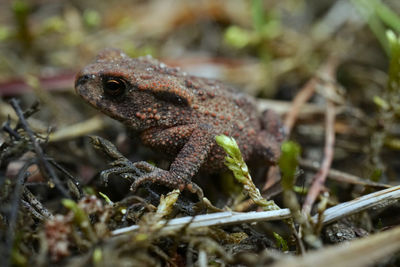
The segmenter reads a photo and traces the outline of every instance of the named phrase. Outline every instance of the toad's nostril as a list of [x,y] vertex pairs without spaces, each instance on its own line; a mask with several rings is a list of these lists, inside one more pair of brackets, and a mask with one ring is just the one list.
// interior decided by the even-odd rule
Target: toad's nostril
[[85,84],[91,77],[92,76],[88,74],[86,75],[81,75],[76,79],[75,84],[75,88],[77,88],[77,87]]

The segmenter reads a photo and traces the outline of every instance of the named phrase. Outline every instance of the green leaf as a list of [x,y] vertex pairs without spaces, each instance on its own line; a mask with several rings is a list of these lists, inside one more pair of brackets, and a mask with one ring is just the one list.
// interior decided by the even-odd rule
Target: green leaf
[[377,0],[353,0],[352,2],[359,12],[359,13],[365,20],[369,26],[371,30],[376,37],[380,43],[385,52],[389,55],[389,46],[387,40],[385,36],[385,26],[380,18],[377,14],[376,10]]
[[223,135],[215,136],[216,143],[223,148],[228,155],[225,158],[225,164],[233,173],[236,180],[240,182],[243,186],[243,188],[249,195],[254,202],[265,210],[275,210],[280,208],[272,201],[268,201],[262,197],[258,189],[253,182],[247,166],[243,159],[239,148],[234,138]]
[[389,71],[388,88],[390,93],[394,93],[393,97],[397,97],[400,92],[400,37],[396,35],[393,31],[388,30],[386,33],[390,48],[390,62]]
[[376,0],[374,1],[373,1],[375,5],[375,10],[380,19],[388,26],[394,30],[398,32],[400,32],[400,16],[398,15],[394,12],[386,5],[381,2],[381,1]]
[[252,39],[252,34],[248,31],[237,26],[229,26],[225,32],[224,37],[224,41],[231,46],[240,49],[245,47],[251,43]]
[[282,185],[284,190],[292,190],[294,183],[295,175],[298,164],[298,160],[301,151],[300,146],[296,143],[291,141],[287,141],[282,144],[282,154],[279,160],[279,166],[281,170],[282,174]]
[[251,9],[253,22],[253,26],[256,31],[261,31],[265,22],[264,14],[263,9],[263,1],[261,0],[252,0]]
[[99,195],[104,198],[107,203],[111,205],[113,204],[113,203],[108,196],[101,192],[99,192]]
[[64,199],[63,198],[62,203],[67,209],[71,210],[74,215],[74,217],[75,221],[79,224],[86,223],[84,222],[88,221],[88,217],[84,211],[80,208],[76,202],[70,199]]
[[288,251],[288,246],[286,240],[283,239],[278,233],[274,232],[273,233],[274,237],[276,240],[276,245],[279,249],[280,247],[282,251]]

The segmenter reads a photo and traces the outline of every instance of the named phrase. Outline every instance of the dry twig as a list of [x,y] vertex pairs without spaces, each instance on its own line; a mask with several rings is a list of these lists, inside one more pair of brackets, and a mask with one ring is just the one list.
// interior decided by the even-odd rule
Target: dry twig
[[39,144],[37,140],[34,135],[34,132],[30,129],[22,111],[17,100],[11,99],[10,103],[14,109],[19,119],[19,123],[20,123],[22,128],[24,129],[33,145],[36,154],[38,158],[38,164],[43,175],[48,176],[53,180],[56,186],[60,191],[63,195],[69,198],[70,196],[69,192],[65,188],[62,184],[55,171],[46,159],[42,148]]
[[[319,77],[315,76],[308,81],[300,90],[298,94],[297,94],[292,102],[292,107],[286,115],[284,122],[285,127],[288,135],[289,136],[294,125],[301,110],[308,100],[311,98],[315,91],[315,89],[318,84],[318,78]],[[332,74],[334,73],[338,63],[336,58],[332,56],[333,57],[329,58],[325,64],[321,66],[317,73],[324,76],[333,77]]]
[[[327,178],[333,180],[334,180],[338,182],[366,186],[381,188],[390,188],[391,186],[387,184],[379,183],[370,181],[348,173],[333,169],[328,170]],[[315,171],[318,171],[321,167],[321,166],[318,162],[309,160],[307,159],[300,159],[299,163],[301,167]]]
[[310,214],[312,206],[321,190],[324,185],[325,181],[333,159],[335,134],[334,128],[335,114],[335,109],[334,104],[329,100],[327,101],[326,118],[326,139],[324,151],[324,156],[322,164],[320,169],[315,176],[312,186],[311,186],[304,202],[302,210],[307,214]]
[[20,170],[16,179],[16,183],[14,188],[13,195],[10,202],[10,206],[8,208],[9,217],[8,220],[9,221],[8,226],[8,231],[6,231],[5,240],[5,249],[2,261],[4,261],[6,266],[11,266],[11,253],[13,246],[15,234],[15,226],[17,222],[19,208],[21,201],[21,197],[25,180],[29,175],[27,171],[30,166],[34,163],[34,159],[26,162]]
[[369,265],[382,258],[400,250],[400,227],[396,227],[396,228],[350,242],[345,242],[338,245],[312,252],[300,257],[291,257],[280,261],[273,265],[273,267],[289,267],[312,266],[318,266],[331,267],[342,266],[361,267]]
[[294,125],[300,110],[305,103],[311,98],[315,91],[315,87],[317,84],[317,79],[318,78],[314,77],[306,83],[296,96],[292,102],[292,107],[287,114],[285,118],[284,123],[288,136],[289,136]]
[[[171,221],[160,221],[159,225],[166,225],[160,231],[171,231],[180,229],[183,227],[187,227],[187,229],[193,229],[202,227],[217,226],[245,223],[251,223],[264,221],[281,220],[290,218],[291,214],[289,209],[281,209],[272,211],[240,213],[234,212],[219,212],[210,214],[206,214],[193,217],[189,216],[170,220]],[[389,204],[396,200],[400,199],[400,186],[396,186],[391,188],[372,193],[358,198],[349,202],[345,202],[325,210],[322,222],[324,225],[340,219],[344,217],[352,215],[361,211],[372,207],[389,203]],[[139,229],[139,225],[134,225],[127,227],[118,229],[112,232],[113,235],[118,235]],[[316,223],[318,219],[318,214],[311,219]]]

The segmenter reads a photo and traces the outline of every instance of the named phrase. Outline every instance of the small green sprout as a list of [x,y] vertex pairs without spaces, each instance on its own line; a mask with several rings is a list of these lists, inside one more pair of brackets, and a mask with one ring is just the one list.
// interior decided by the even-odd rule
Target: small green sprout
[[223,135],[220,135],[215,138],[218,145],[222,147],[225,151],[227,153],[225,165],[234,173],[235,177],[240,183],[244,183],[248,180],[250,176],[247,165],[244,161],[239,148],[234,138]]
[[89,217],[88,216],[82,208],[80,208],[78,204],[72,200],[68,199],[62,199],[62,204],[73,213],[75,222],[81,229],[85,234],[88,239],[93,242],[95,242],[97,238],[96,237],[93,229],[90,223]]
[[233,172],[234,176],[239,183],[243,184],[243,188],[247,191],[249,195],[254,202],[265,210],[274,210],[281,209],[272,201],[268,201],[262,197],[259,191],[256,187],[253,182],[247,166],[243,159],[239,148],[234,138],[223,135],[218,135],[215,139],[218,145],[224,149],[227,154],[225,158],[225,165]]
[[288,141],[283,143],[281,147],[282,149],[282,154],[279,160],[279,164],[282,174],[282,185],[284,190],[293,190],[294,183],[295,179],[296,170],[298,165],[298,159],[300,155],[301,151],[300,146],[294,142]]
[[276,240],[276,246],[282,250],[283,251],[288,251],[288,247],[287,243],[285,239],[277,233],[275,232],[273,232],[274,237]]
[[391,51],[391,47],[390,41],[387,35],[385,37],[385,31],[387,27],[392,29],[397,32],[400,32],[400,16],[393,11],[385,4],[380,0],[351,0],[352,3],[356,8],[359,13],[365,20],[387,54],[389,56]]
[[3,25],[0,25],[0,41],[2,41],[6,40],[11,37],[11,30],[7,27]]
[[373,101],[377,107],[378,106],[381,109],[386,111],[390,109],[390,106],[388,102],[381,97],[379,96],[374,96],[373,99]]
[[389,42],[390,50],[390,57],[389,76],[388,83],[387,85],[389,93],[395,94],[389,99],[394,99],[398,101],[399,101],[398,94],[400,91],[400,36],[396,35],[393,31],[388,30],[386,33],[387,38]]
[[42,26],[42,33],[64,33],[67,29],[67,23],[64,19],[59,16],[53,16],[45,20]]
[[102,198],[103,197],[107,204],[113,205],[114,204],[110,199],[108,196],[101,192],[99,192],[99,194]]
[[93,10],[85,10],[83,15],[84,21],[86,25],[92,28],[99,26],[101,22],[101,18],[99,13],[97,11]]
[[167,194],[166,196],[162,195],[160,199],[160,203],[157,208],[156,215],[159,219],[170,214],[172,212],[174,204],[175,204],[178,199],[180,192],[178,189],[175,189]]
[[92,256],[93,264],[96,266],[100,265],[102,261],[102,259],[103,257],[101,248],[98,247],[94,249]]
[[228,27],[224,35],[224,39],[226,43],[236,48],[240,49],[245,47],[249,45],[252,41],[253,37],[252,33],[247,30],[237,26],[232,26]]

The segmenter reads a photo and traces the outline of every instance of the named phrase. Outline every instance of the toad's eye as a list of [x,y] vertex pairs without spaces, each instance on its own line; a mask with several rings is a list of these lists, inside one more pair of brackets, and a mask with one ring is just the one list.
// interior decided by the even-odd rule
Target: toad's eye
[[128,87],[128,85],[126,81],[124,79],[115,77],[108,77],[103,79],[103,86],[104,94],[111,97],[116,97],[121,95],[124,94],[124,93]]

